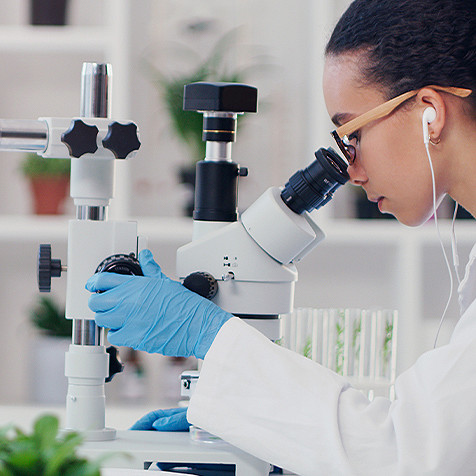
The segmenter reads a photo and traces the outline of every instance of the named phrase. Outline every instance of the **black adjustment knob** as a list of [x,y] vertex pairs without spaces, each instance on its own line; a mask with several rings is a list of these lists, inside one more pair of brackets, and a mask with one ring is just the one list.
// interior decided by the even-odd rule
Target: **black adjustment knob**
[[134,151],[139,149],[141,144],[138,138],[137,127],[135,123],[121,124],[117,122],[112,122],[108,127],[108,132],[102,143],[105,148],[111,150],[116,159],[126,159],[129,154]]
[[136,258],[134,253],[130,254],[118,254],[112,255],[107,258],[100,263],[96,269],[94,273],[104,272],[108,272],[120,274],[125,275],[129,275],[144,276],[138,260]]
[[114,375],[123,371],[124,365],[120,359],[118,350],[115,346],[110,346],[105,350],[109,355],[109,373],[107,378],[106,376],[105,382],[109,382],[113,379]]
[[196,82],[184,86],[184,94],[183,109],[195,111],[217,111],[241,113],[248,112],[257,113],[257,103],[258,93],[257,88],[249,85],[237,83],[213,82]]
[[188,289],[208,299],[212,299],[216,294],[218,290],[218,286],[217,281],[212,275],[206,272],[199,272],[201,271],[192,273],[184,279],[183,285]]
[[42,292],[51,292],[51,277],[61,277],[62,266],[60,259],[51,259],[51,244],[41,244],[39,248],[37,268],[37,276],[39,291]]
[[95,153],[98,149],[97,142],[98,128],[94,124],[93,126],[85,124],[81,119],[74,119],[71,123],[70,128],[61,135],[61,140],[67,147],[71,156],[77,158],[78,158],[87,153]]

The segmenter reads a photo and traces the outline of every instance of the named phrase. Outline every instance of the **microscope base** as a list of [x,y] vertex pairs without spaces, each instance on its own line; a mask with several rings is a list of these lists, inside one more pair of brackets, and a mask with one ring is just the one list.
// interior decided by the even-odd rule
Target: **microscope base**
[[[112,428],[103,428],[105,429],[81,431],[85,441],[89,442],[108,441],[113,441],[116,437],[116,430]],[[72,432],[77,432],[77,430],[66,429],[62,429],[59,433],[61,437],[62,436]]]
[[268,476],[270,469],[270,465],[244,452],[233,446],[221,441],[213,444],[193,441],[188,432],[127,431],[118,431],[115,441],[84,442],[79,450],[80,454],[91,459],[109,455],[104,464],[105,468],[120,468],[141,469],[148,468],[151,463],[179,463],[230,464],[235,465],[235,476]]

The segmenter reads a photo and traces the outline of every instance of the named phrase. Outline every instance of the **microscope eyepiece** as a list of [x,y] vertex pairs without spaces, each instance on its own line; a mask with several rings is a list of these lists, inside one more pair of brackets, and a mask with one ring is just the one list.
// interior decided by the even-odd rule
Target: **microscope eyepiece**
[[347,165],[332,148],[326,149],[322,148],[315,152],[315,160],[306,168],[298,171],[289,179],[281,193],[281,197],[289,208],[298,214],[320,208],[332,198],[334,191],[349,180],[349,176],[347,172]]

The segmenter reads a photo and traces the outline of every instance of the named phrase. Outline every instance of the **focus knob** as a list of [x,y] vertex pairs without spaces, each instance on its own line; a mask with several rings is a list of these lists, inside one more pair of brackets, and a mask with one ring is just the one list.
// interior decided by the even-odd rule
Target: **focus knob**
[[51,244],[41,244],[39,248],[37,270],[38,287],[40,292],[51,292],[51,277],[60,277],[62,270],[61,259],[51,259]]
[[139,149],[141,144],[138,138],[137,127],[135,123],[121,124],[118,122],[112,122],[108,127],[108,132],[102,143],[105,148],[111,150],[111,151],[117,159],[126,159],[129,154],[134,151]]
[[96,269],[94,273],[104,272],[108,272],[126,275],[144,276],[138,260],[136,258],[134,253],[130,254],[118,254],[112,255],[107,258],[100,263]]
[[114,375],[123,371],[124,369],[124,363],[120,360],[119,353],[117,348],[113,346],[106,347],[106,351],[109,355],[109,371],[108,375],[105,379],[105,382],[108,383],[113,379]]
[[194,292],[207,299],[212,299],[216,294],[218,290],[218,286],[217,281],[212,275],[206,272],[194,272],[185,278],[183,284],[186,288]]
[[61,135],[61,140],[67,147],[71,156],[77,158],[78,158],[87,153],[94,153],[98,150],[97,141],[98,130],[97,126],[86,125],[81,119],[74,119],[71,123],[70,128]]

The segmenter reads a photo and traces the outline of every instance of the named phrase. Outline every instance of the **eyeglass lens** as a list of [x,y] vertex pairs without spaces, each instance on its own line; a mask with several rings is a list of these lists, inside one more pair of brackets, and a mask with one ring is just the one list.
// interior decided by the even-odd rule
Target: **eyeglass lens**
[[346,136],[342,140],[339,136],[335,130],[331,134],[336,142],[339,148],[351,166],[355,160],[356,150],[354,146],[349,143]]

